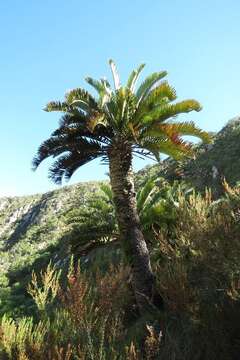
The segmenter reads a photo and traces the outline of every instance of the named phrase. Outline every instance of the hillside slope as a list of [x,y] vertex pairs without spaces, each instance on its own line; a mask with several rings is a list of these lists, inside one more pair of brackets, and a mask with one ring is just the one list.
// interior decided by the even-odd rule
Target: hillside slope
[[206,187],[211,188],[214,196],[217,197],[221,195],[223,191],[222,182],[224,178],[233,187],[240,179],[240,116],[229,121],[223,129],[213,136],[214,142],[209,145],[204,145],[197,146],[197,153],[194,159],[186,160],[182,162],[177,162],[171,159],[167,159],[160,164],[157,164],[151,167],[148,167],[139,172],[139,180],[153,174],[158,174],[165,177],[169,180],[184,180],[188,182],[200,191],[204,191]]
[[50,259],[54,259],[55,263],[66,260],[68,249],[68,245],[65,241],[60,241],[64,235],[65,230],[64,215],[69,209],[77,208],[84,204],[90,193],[96,191],[99,185],[94,182],[89,182],[61,188],[61,189],[43,194],[22,197],[4,198],[0,198],[0,268],[1,272],[0,281],[0,313],[6,311],[5,304],[11,307],[11,302],[18,304],[18,300],[22,302],[24,294],[22,290],[29,278],[33,269],[39,270],[43,266],[48,263]]

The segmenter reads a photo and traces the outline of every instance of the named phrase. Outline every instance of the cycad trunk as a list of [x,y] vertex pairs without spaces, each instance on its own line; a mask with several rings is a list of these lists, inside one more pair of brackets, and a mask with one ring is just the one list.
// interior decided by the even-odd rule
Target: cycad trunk
[[149,252],[141,229],[139,217],[137,212],[136,199],[134,188],[132,165],[132,148],[125,143],[120,143],[111,148],[109,152],[110,177],[113,194],[113,199],[115,206],[120,235],[120,239],[132,269],[133,285],[137,302],[141,312],[144,312],[146,308],[153,300],[153,295],[155,291],[155,283],[150,261]]

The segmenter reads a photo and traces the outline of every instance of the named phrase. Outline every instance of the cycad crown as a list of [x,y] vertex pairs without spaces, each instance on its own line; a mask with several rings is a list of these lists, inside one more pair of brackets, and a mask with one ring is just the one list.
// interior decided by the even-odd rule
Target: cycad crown
[[144,67],[144,63],[131,73],[125,87],[121,86],[115,63],[110,59],[110,66],[113,74],[114,90],[106,79],[95,80],[89,77],[85,80],[98,92],[98,97],[94,98],[89,92],[80,88],[73,89],[66,94],[63,102],[54,101],[47,104],[45,111],[58,111],[63,112],[58,129],[51,134],[50,138],[43,142],[39,148],[36,156],[33,161],[33,167],[37,168],[42,161],[51,156],[57,159],[50,168],[49,176],[55,183],[60,183],[64,177],[67,181],[79,167],[96,158],[100,157],[104,160],[108,160],[108,152],[111,145],[117,142],[123,142],[131,146],[133,155],[153,156],[159,160],[159,154],[164,153],[177,159],[192,153],[192,144],[182,139],[182,135],[189,135],[198,137],[207,142],[210,140],[208,134],[195,126],[193,122],[174,122],[175,117],[179,114],[194,111],[200,111],[201,107],[197,101],[191,99],[175,103],[176,97],[175,89],[169,85],[167,81],[161,80],[167,75],[166,71],[156,72],[147,77],[139,87],[135,90],[137,78]]

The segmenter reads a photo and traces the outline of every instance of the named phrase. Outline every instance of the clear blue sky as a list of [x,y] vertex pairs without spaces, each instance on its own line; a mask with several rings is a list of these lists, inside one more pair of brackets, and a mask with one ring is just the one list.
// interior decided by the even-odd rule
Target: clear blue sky
[[[49,163],[43,164],[36,173],[31,171],[31,160],[38,146],[57,125],[58,114],[42,112],[42,108],[50,100],[61,99],[67,89],[84,86],[84,76],[89,75],[95,77],[110,76],[107,59],[114,58],[124,81],[131,69],[143,61],[147,64],[143,76],[158,70],[168,70],[168,80],[176,88],[179,99],[195,98],[203,104],[203,110],[199,113],[193,113],[184,117],[189,120],[193,120],[204,129],[214,131],[218,130],[230,119],[240,114],[240,0],[155,0],[89,1],[73,0],[11,1],[0,1],[0,107],[1,111],[0,118],[0,163],[1,167],[0,186],[0,196],[9,195],[20,195],[47,191],[54,188],[46,176]],[[94,179],[102,179],[107,171],[105,166],[98,166],[98,162],[94,162],[79,170],[70,183]],[[136,162],[136,170],[147,163]]]

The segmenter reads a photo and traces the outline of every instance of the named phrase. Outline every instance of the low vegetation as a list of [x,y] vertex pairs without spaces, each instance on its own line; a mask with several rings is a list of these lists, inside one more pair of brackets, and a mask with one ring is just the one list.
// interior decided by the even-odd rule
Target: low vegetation
[[[168,227],[154,228],[154,236],[149,243],[151,258],[157,280],[157,287],[164,300],[165,308],[161,311],[149,304],[149,312],[145,317],[139,315],[130,279],[131,273],[122,256],[118,242],[113,240],[118,232],[113,225],[113,237],[112,242],[110,234],[107,242],[103,238],[103,244],[92,247],[81,258],[80,263],[73,258],[69,263],[66,271],[51,263],[39,274],[33,273],[31,281],[27,287],[27,293],[32,300],[35,316],[12,317],[10,313],[3,316],[1,322],[0,342],[2,351],[1,359],[135,359],[184,359],[188,360],[207,359],[237,359],[240,348],[240,281],[239,270],[240,248],[239,239],[240,187],[231,188],[225,181],[224,185],[225,195],[217,200],[212,200],[210,190],[203,196],[180,186],[175,186],[174,192],[175,209],[170,232]],[[106,251],[108,258],[100,256]],[[98,252],[95,267],[94,262],[96,252]],[[170,190],[170,185],[166,184],[166,189]]]

